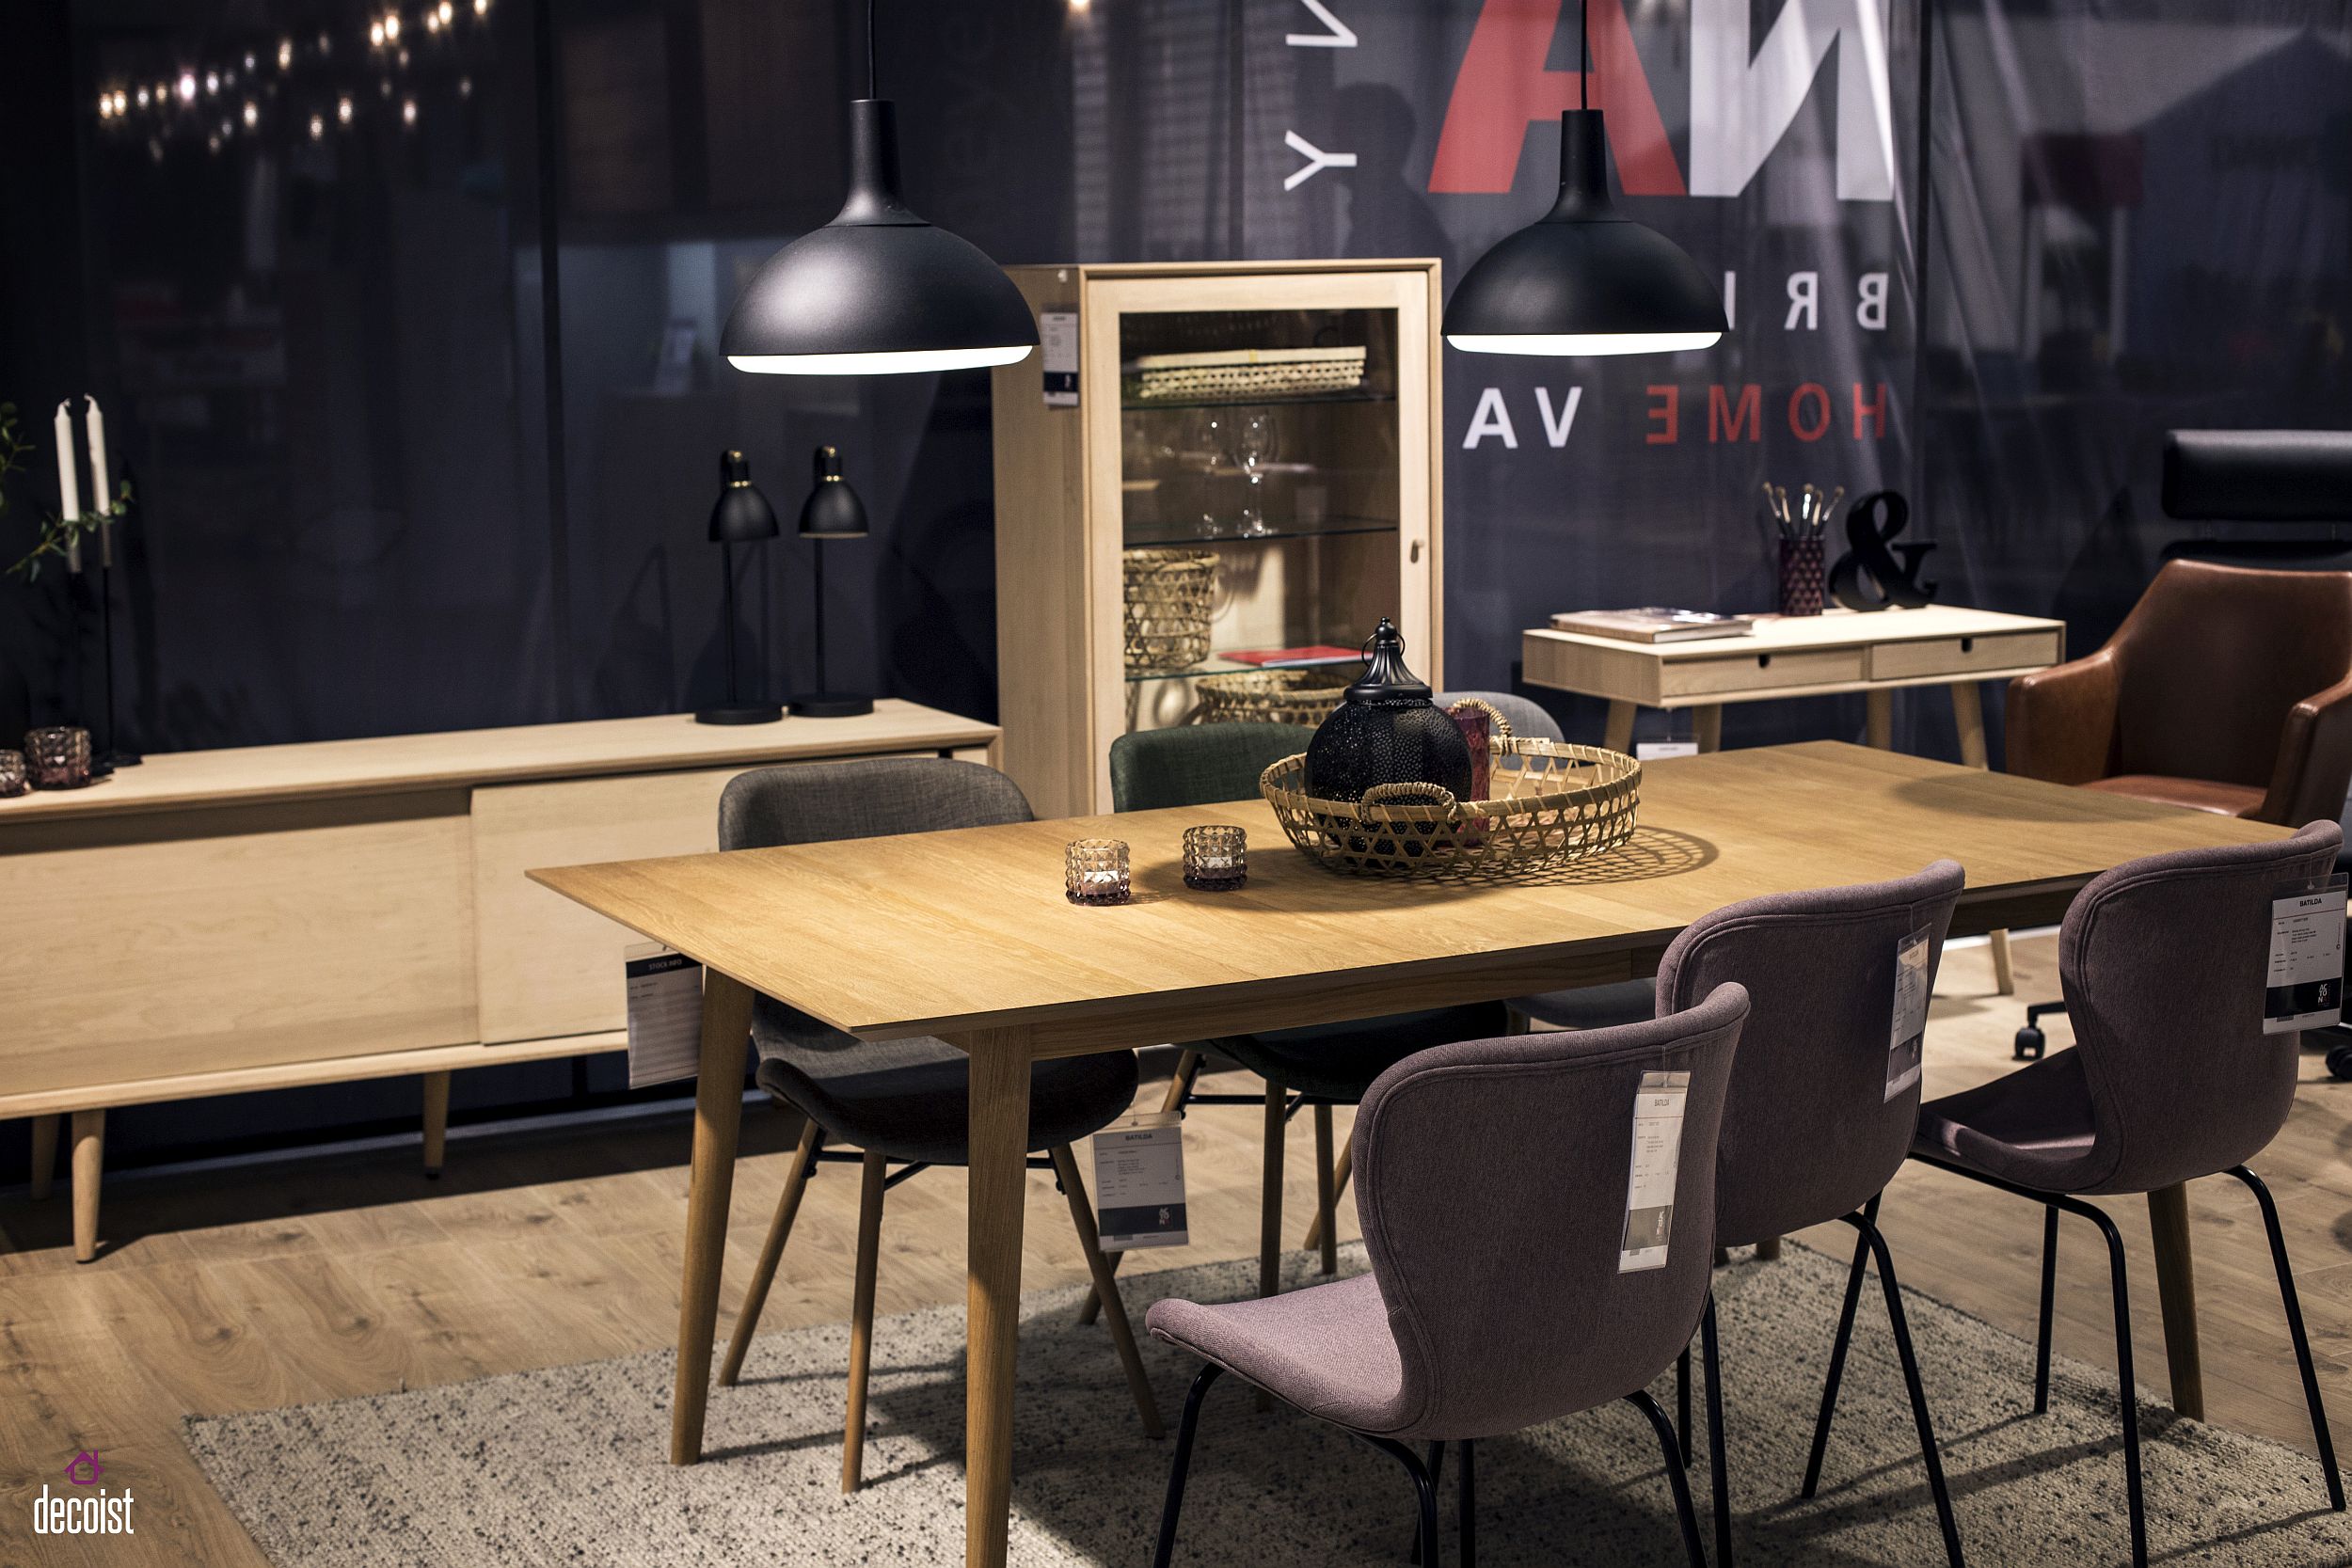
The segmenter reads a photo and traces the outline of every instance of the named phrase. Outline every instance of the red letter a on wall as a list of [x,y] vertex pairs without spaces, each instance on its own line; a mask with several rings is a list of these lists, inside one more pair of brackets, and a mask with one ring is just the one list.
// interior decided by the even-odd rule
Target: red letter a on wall
[[[1485,0],[1454,84],[1434,160],[1428,189],[1434,193],[1508,193],[1531,122],[1555,123],[1560,113],[1582,104],[1580,71],[1553,71],[1545,67],[1564,8],[1563,0]],[[1629,28],[1621,0],[1589,0],[1593,107],[1604,110],[1621,187],[1629,195],[1684,196],[1686,187]]]

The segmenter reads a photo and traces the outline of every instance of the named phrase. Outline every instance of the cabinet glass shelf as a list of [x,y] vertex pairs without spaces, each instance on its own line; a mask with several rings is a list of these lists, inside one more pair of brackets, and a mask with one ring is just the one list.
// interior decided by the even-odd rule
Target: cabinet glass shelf
[[1130,524],[1124,541],[1126,547],[1182,547],[1247,545],[1295,539],[1397,532],[1399,527],[1394,521],[1351,517],[1333,517],[1317,524],[1290,520],[1260,532],[1207,533],[1195,527]]
[[1363,671],[1361,661],[1314,666],[1266,666],[1239,661],[1214,653],[1206,661],[1185,669],[1164,671],[1128,672],[1124,677],[1130,683],[1158,680],[1188,680],[1206,675],[1280,670],[1300,671],[1318,675],[1327,675],[1330,687],[1343,687],[1355,681]]
[[1351,389],[1279,394],[1244,391],[1232,394],[1177,398],[1139,398],[1130,394],[1122,396],[1121,410],[1129,413],[1244,406],[1286,406],[1314,404],[1393,404],[1396,400],[1394,392],[1374,388],[1359,388]]

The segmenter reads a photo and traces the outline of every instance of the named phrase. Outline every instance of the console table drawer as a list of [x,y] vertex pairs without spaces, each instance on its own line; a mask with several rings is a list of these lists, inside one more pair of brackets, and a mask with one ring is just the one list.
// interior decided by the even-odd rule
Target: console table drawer
[[1676,698],[1785,688],[1856,684],[1866,679],[1864,649],[1857,647],[1750,653],[1730,656],[1664,659],[1661,674],[1661,697]]
[[1869,679],[1887,680],[1937,676],[1964,676],[1981,672],[2041,667],[2062,660],[2062,634],[2054,629],[1978,636],[1908,641],[1879,644],[1868,649]]

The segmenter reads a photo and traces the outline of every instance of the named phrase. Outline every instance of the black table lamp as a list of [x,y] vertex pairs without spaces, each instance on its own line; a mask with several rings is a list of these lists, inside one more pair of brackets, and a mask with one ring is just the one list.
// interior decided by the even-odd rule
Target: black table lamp
[[799,533],[816,542],[814,575],[815,599],[814,626],[818,689],[789,698],[790,707],[796,715],[817,718],[852,717],[872,712],[872,697],[827,689],[825,621],[824,563],[830,541],[866,537],[869,529],[861,499],[843,477],[838,448],[827,444],[814,450],[814,484],[800,515]]
[[749,479],[748,462],[740,451],[729,450],[722,454],[723,489],[711,514],[708,537],[722,546],[725,660],[727,694],[724,705],[700,710],[694,715],[696,721],[708,724],[745,724],[776,721],[784,716],[779,704],[743,701],[740,694],[736,641],[737,621],[733,546],[746,544],[779,536],[781,527],[770,502]]

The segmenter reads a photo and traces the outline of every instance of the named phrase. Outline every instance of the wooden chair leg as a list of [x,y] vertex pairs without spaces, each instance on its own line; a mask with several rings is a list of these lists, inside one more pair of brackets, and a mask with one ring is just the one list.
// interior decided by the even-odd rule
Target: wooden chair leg
[[850,1360],[841,1477],[844,1494],[855,1492],[861,1481],[880,1229],[884,1196],[885,1156],[866,1150],[864,1161],[851,1326]]
[[75,1260],[81,1264],[95,1260],[99,1229],[101,1179],[103,1174],[105,1110],[74,1111],[72,1117],[72,1233]]
[[[1331,1206],[1335,1214],[1338,1200],[1344,1193],[1352,1176],[1353,1129],[1342,1143],[1333,1175]],[[1303,1249],[1314,1250],[1323,1244],[1323,1217],[1319,1214],[1311,1224],[1302,1244]]]
[[1335,1216],[1336,1184],[1334,1169],[1332,1107],[1327,1103],[1313,1106],[1317,1184],[1317,1215],[1314,1223],[1319,1243],[1321,1273],[1328,1276],[1337,1274],[1337,1249]]
[[1106,1323],[1147,1436],[1155,1439],[1165,1436],[1165,1428],[1110,1267],[1110,1257],[1102,1252],[1089,1196],[1070,1147],[1064,1144],[1048,1150],[1066,1196],[1083,1254],[1089,1264],[1098,1297],[1104,1304]]
[[425,1177],[437,1180],[443,1170],[452,1076],[450,1070],[422,1074],[422,1161]]
[[736,1386],[815,1164],[823,1132],[812,1119],[805,1123],[745,1300],[736,1318],[718,1381],[721,1386]]
[[30,1124],[31,1141],[30,1196],[33,1201],[44,1201],[51,1196],[62,1119],[62,1113],[33,1117]]
[[[1188,1049],[1181,1053],[1161,1107],[1163,1113],[1181,1111],[1189,1099],[1201,1063],[1200,1052]],[[1101,1312],[1102,1299],[1099,1291],[1090,1289],[1081,1307],[1078,1320],[1079,1326],[1091,1325]],[[1126,1254],[1122,1251],[1109,1256],[1109,1265],[1114,1275],[1120,1266]]]

